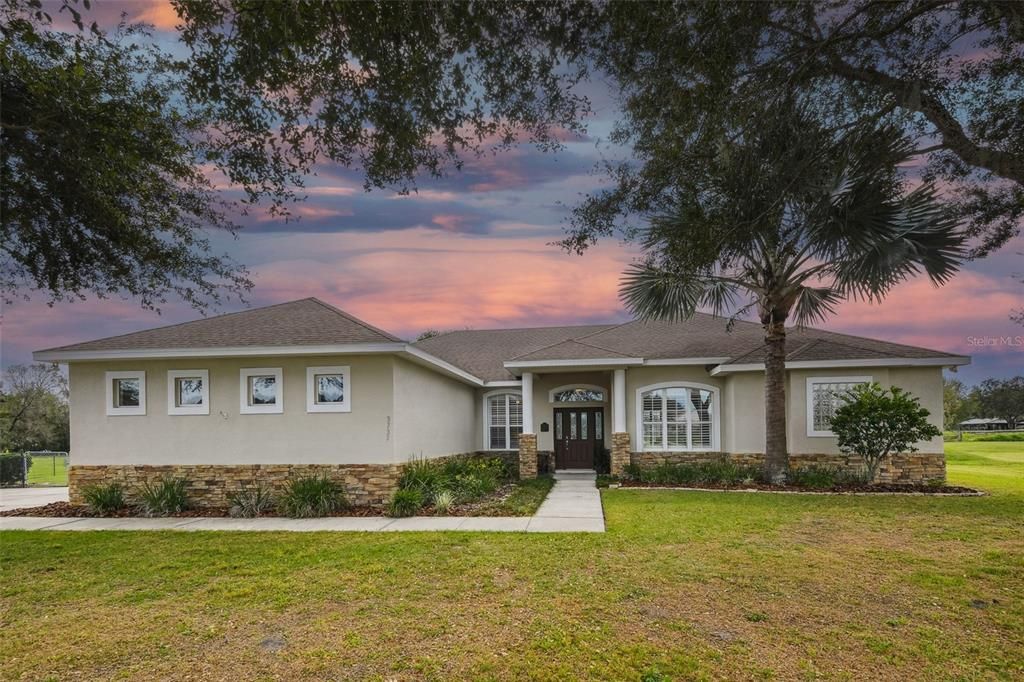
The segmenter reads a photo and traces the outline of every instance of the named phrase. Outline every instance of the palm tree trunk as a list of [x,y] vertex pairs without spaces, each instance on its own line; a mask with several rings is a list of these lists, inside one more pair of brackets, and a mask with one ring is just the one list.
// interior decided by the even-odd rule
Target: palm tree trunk
[[777,483],[784,482],[788,473],[788,459],[786,419],[785,328],[784,321],[769,320],[765,324],[765,340],[767,347],[765,362],[765,404],[766,436],[764,469],[767,480]]

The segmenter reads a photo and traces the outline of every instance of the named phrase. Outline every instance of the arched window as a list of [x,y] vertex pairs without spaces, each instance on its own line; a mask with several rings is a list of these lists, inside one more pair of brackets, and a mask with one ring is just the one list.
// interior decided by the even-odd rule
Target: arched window
[[600,386],[584,384],[577,385],[569,385],[557,387],[549,392],[549,401],[553,403],[578,402],[604,402],[606,394],[604,389]]
[[522,432],[523,416],[521,395],[516,393],[498,393],[485,396],[484,405],[485,433],[485,448],[492,450],[516,450],[519,446],[519,437]]
[[659,384],[638,389],[637,396],[639,442],[644,450],[706,451],[718,449],[719,419],[718,390],[711,386],[687,384]]

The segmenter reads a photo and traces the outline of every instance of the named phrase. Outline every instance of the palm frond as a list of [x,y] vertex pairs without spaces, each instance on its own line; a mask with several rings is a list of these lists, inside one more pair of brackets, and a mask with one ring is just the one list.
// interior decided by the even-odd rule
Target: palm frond
[[841,292],[831,287],[821,287],[799,286],[797,296],[793,311],[794,322],[800,326],[804,326],[823,321],[829,316],[836,312],[836,306],[843,298]]
[[623,276],[620,288],[620,298],[630,312],[640,319],[655,319],[671,321],[678,321],[692,317],[700,304],[715,306],[716,301],[729,303],[734,299],[736,286],[713,275],[697,274],[683,274],[669,271],[650,263],[641,263],[629,267]]

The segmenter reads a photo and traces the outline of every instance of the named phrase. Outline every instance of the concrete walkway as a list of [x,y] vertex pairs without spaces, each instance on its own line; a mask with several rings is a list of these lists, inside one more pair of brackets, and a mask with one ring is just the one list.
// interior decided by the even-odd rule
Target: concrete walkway
[[294,532],[335,531],[389,532],[400,531],[472,531],[507,532],[605,532],[603,509],[593,473],[559,473],[555,475],[556,483],[534,517],[414,517],[398,519],[383,517],[336,517],[309,519],[293,519],[276,517],[252,519],[220,518],[88,518],[0,517],[0,530],[49,530],[72,531],[127,530],[228,531],[290,531]]
[[43,506],[55,502],[68,501],[68,487],[30,487],[28,488],[6,488],[0,489],[0,511],[5,511],[29,507]]
[[603,511],[600,494],[595,485],[596,474],[592,471],[568,471],[556,472],[554,487],[531,520],[529,530],[536,532],[605,532]]

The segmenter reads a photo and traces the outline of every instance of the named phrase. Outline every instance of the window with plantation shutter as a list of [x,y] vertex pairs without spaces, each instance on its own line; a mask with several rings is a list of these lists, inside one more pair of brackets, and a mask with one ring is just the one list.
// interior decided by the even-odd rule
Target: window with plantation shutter
[[718,448],[717,437],[718,432],[717,391],[699,386],[675,385],[660,385],[639,389],[638,394],[640,440],[645,450],[688,451],[714,450]]
[[485,414],[487,421],[487,448],[494,450],[516,450],[519,446],[519,437],[522,432],[523,417],[522,410],[522,400],[520,394],[500,394],[486,397]]

